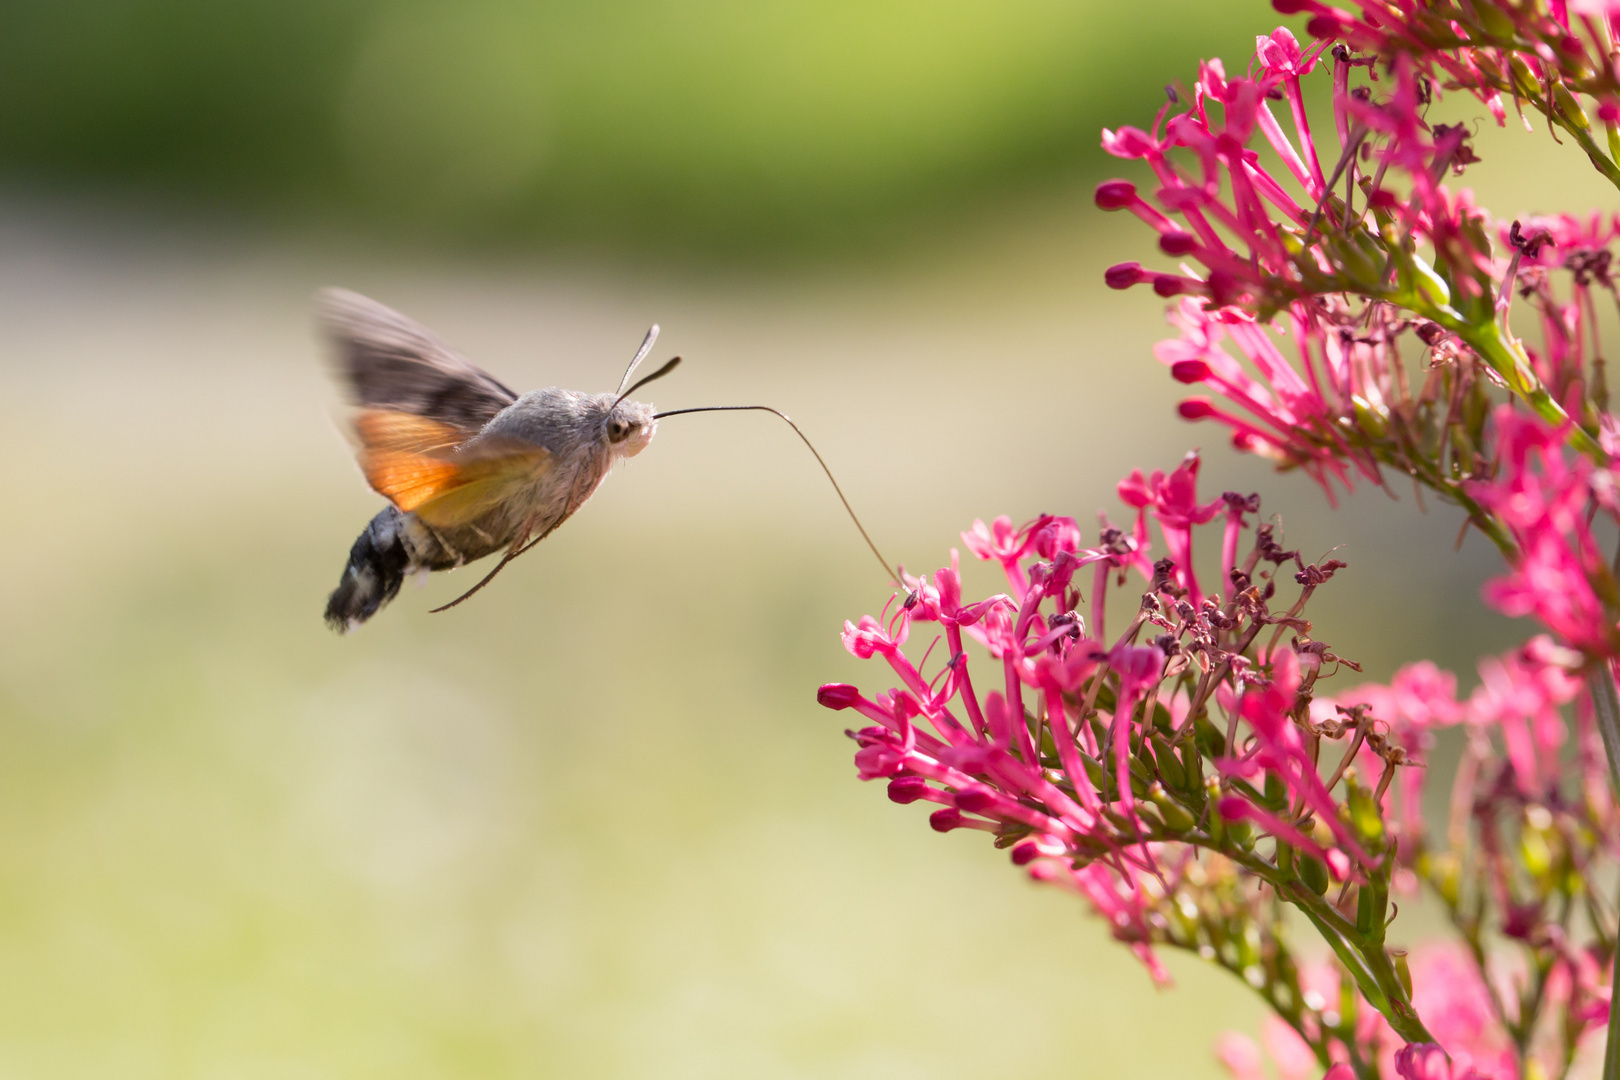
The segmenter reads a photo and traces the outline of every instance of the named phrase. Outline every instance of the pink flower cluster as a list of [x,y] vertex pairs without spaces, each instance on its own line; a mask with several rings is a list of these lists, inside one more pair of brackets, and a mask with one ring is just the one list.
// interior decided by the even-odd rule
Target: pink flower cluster
[[[1388,739],[1425,761],[1438,731],[1460,725],[1486,736],[1496,733],[1514,784],[1526,799],[1557,799],[1564,780],[1561,752],[1568,730],[1561,710],[1580,695],[1584,686],[1576,671],[1582,660],[1543,635],[1502,657],[1489,657],[1479,663],[1480,684],[1466,700],[1458,700],[1456,678],[1426,660],[1403,667],[1387,685],[1367,684],[1314,700],[1311,707],[1312,719],[1321,725],[1342,714],[1360,714],[1369,719],[1369,744],[1357,745],[1352,760],[1378,767],[1373,751],[1378,739]],[[1402,770],[1386,794],[1384,816],[1407,858],[1424,845],[1428,834],[1422,806],[1426,776],[1421,769]]]
[[[1519,1074],[1511,1044],[1538,1056],[1541,1075],[1562,1076],[1580,1043],[1607,1023],[1611,952],[1601,941],[1580,942],[1568,924],[1571,909],[1605,903],[1592,884],[1620,854],[1620,816],[1580,670],[1585,658],[1543,634],[1512,653],[1480,662],[1480,684],[1467,699],[1458,699],[1455,680],[1426,663],[1409,665],[1388,686],[1366,685],[1313,703],[1313,715],[1364,710],[1379,729],[1426,754],[1437,730],[1459,724],[1468,738],[1452,784],[1450,822],[1438,837],[1423,826],[1421,781],[1394,785],[1384,812],[1399,838],[1402,864],[1416,872],[1460,926],[1469,927],[1478,953],[1454,948],[1442,953],[1449,965],[1437,974],[1429,969],[1433,946],[1412,956],[1413,1002],[1434,1037],[1451,1057],[1453,1073],[1402,1070],[1440,1068],[1446,1056],[1414,1052],[1387,1065],[1400,1077],[1455,1076],[1516,1080]],[[1400,1041],[1357,1034],[1357,1043],[1380,1045],[1387,1056]],[[1487,954],[1481,945],[1487,925],[1498,935],[1499,947]]]
[[[1348,10],[1315,0],[1272,0],[1279,14],[1309,14],[1308,33],[1374,54],[1386,63],[1403,60],[1417,67],[1428,80],[1474,94],[1501,123],[1505,120],[1504,94],[1521,107],[1527,103],[1572,134],[1585,135],[1590,123],[1576,95],[1585,94],[1597,99],[1597,118],[1607,125],[1620,119],[1620,67],[1615,60],[1614,43],[1620,32],[1620,14],[1607,0],[1557,0],[1548,4],[1515,4],[1478,0],[1470,4],[1441,8],[1415,0],[1356,0]],[[1613,164],[1600,162],[1596,146],[1586,146],[1587,152],[1606,174]]]
[[[1333,479],[1349,489],[1355,473],[1380,484],[1379,461],[1363,436],[1362,424],[1387,414],[1398,359],[1393,350],[1394,335],[1344,335],[1328,311],[1330,300],[1290,302],[1283,317],[1287,330],[1281,341],[1275,329],[1239,308],[1215,306],[1187,296],[1171,309],[1169,319],[1182,336],[1160,342],[1154,353],[1180,383],[1206,386],[1239,410],[1235,412],[1207,396],[1192,396],[1179,403],[1179,415],[1188,420],[1213,420],[1230,427],[1236,448],[1306,470],[1333,498]],[[1283,353],[1286,344],[1297,359]]]
[[[1240,559],[1239,539],[1259,500],[1230,493],[1203,504],[1196,493],[1198,458],[1191,454],[1177,470],[1122,480],[1118,493],[1138,514],[1131,533],[1105,525],[1099,545],[1087,548],[1073,520],[1046,514],[1016,529],[1004,518],[962,536],[971,553],[1001,566],[1008,591],[965,603],[956,558],[932,578],[908,579],[909,593],[893,613],[846,624],[843,643],[854,656],[885,661],[900,684],[872,697],[845,683],[822,686],[818,700],[828,708],[856,710],[871,723],[856,733],[856,766],[862,779],[886,779],[895,802],[933,802],[932,826],[939,831],[968,828],[990,832],[1033,877],[1084,895],[1161,981],[1166,976],[1151,947],[1165,932],[1164,908],[1201,849],[1226,848],[1248,859],[1259,836],[1268,836],[1316,867],[1320,882],[1353,880],[1381,863],[1376,834],[1356,828],[1316,766],[1321,738],[1349,737],[1349,727],[1327,733],[1303,723],[1316,679],[1341,663],[1326,646],[1311,639],[1299,614],[1310,594],[1344,565],[1336,561],[1308,566],[1276,544],[1271,527],[1259,527],[1252,551]],[[1128,628],[1111,642],[1101,636],[1108,584],[1130,570],[1145,583]],[[1225,595],[1205,589],[1193,567],[1194,532],[1219,519]],[[1285,612],[1270,608],[1277,584],[1270,568],[1292,563],[1301,595]],[[937,624],[940,633],[916,661],[905,650],[915,626]],[[966,640],[984,648],[993,674],[975,680]],[[1081,613],[1080,571],[1092,566],[1091,626]],[[1149,560],[1150,521],[1156,526],[1168,556]],[[1210,703],[1228,718],[1224,733],[1203,714]],[[1219,775],[1204,778],[1206,758]],[[926,666],[943,642],[935,670]]]
[[[1516,291],[1535,310],[1540,341],[1524,341],[1526,352],[1538,378],[1571,415],[1591,423],[1595,418],[1582,404],[1589,396],[1598,408],[1607,408],[1607,394],[1596,292],[1620,303],[1613,275],[1613,246],[1620,237],[1620,215],[1593,214],[1584,217],[1563,214],[1531,217],[1497,228],[1502,249],[1514,252],[1510,288],[1504,290],[1504,302]],[[1556,281],[1568,279],[1567,296],[1554,286]]]
[[[1189,108],[1172,116],[1167,104],[1148,131],[1129,127],[1103,133],[1103,148],[1118,157],[1145,161],[1160,185],[1149,201],[1127,180],[1112,180],[1098,186],[1095,202],[1104,210],[1128,210],[1158,231],[1161,252],[1201,263],[1205,271],[1154,272],[1130,262],[1109,269],[1105,281],[1117,289],[1147,282],[1160,296],[1197,295],[1220,307],[1240,306],[1268,314],[1292,301],[1329,293],[1413,292],[1439,307],[1463,309],[1486,298],[1494,264],[1482,217],[1466,195],[1453,195],[1440,180],[1473,160],[1465,127],[1430,126],[1423,118],[1430,94],[1404,57],[1396,62],[1387,94],[1375,101],[1365,89],[1351,90],[1351,70],[1360,63],[1343,49],[1334,54],[1333,113],[1338,149],[1325,170],[1304,102],[1301,80],[1324,58],[1325,41],[1302,50],[1288,29],[1258,39],[1254,77],[1229,78],[1218,59],[1202,64]],[[1405,237],[1429,244],[1452,274],[1449,283],[1398,245],[1392,248],[1377,232],[1381,225],[1397,226]],[[1283,162],[1280,175],[1266,170],[1249,144],[1257,138]],[[1292,136],[1270,107],[1272,97],[1287,101]],[[1363,147],[1378,166],[1371,177],[1360,175]],[[1347,178],[1344,197],[1333,194],[1340,176]]]
[[[1176,336],[1155,349],[1175,380],[1200,391],[1180,402],[1181,417],[1224,424],[1237,447],[1307,473],[1328,493],[1407,479],[1454,505],[1502,552],[1508,568],[1484,592],[1500,612],[1536,618],[1548,633],[1479,666],[1480,685],[1465,698],[1434,664],[1409,664],[1391,682],[1320,696],[1319,681],[1344,666],[1301,613],[1343,563],[1306,564],[1257,521],[1258,496],[1199,499],[1196,455],[1168,473],[1131,474],[1117,488],[1135,523],[1104,527],[1091,547],[1069,517],[978,523],[962,537],[972,555],[999,565],[1006,591],[968,602],[958,559],[843,632],[850,653],[886,663],[897,684],[875,695],[842,683],[821,687],[821,704],[860,713],[856,768],[901,803],[930,802],[935,830],[983,830],[1033,876],[1083,895],[1162,982],[1156,947],[1188,948],[1241,976],[1274,1009],[1261,1048],[1240,1035],[1224,1039],[1219,1055],[1236,1080],[1305,1079],[1502,1080],[1568,1076],[1581,1041],[1608,1023],[1616,939],[1612,878],[1620,849],[1620,719],[1620,567],[1610,556],[1620,521],[1620,425],[1610,413],[1598,304],[1620,298],[1612,269],[1620,214],[1493,220],[1448,181],[1476,162],[1468,127],[1430,120],[1442,92],[1474,94],[1502,124],[1509,104],[1541,113],[1620,188],[1620,1],[1272,0],[1278,12],[1309,15],[1310,44],[1281,28],[1263,37],[1241,76],[1208,60],[1189,89],[1177,85],[1149,127],[1104,130],[1103,148],[1152,176],[1151,188],[1113,179],[1096,188],[1096,205],[1146,222],[1167,264],[1118,263],[1104,275],[1109,288],[1147,285],[1169,302]],[[1447,915],[1457,943],[1402,952],[1386,942],[1398,905],[1421,887]],[[1463,741],[1444,829],[1425,822],[1426,763],[1446,727]],[[1287,906],[1302,913],[1333,950],[1330,965],[1298,963],[1288,946]],[[1320,70],[1325,108],[1307,107],[1307,78]],[[1219,553],[1194,553],[1198,530],[1219,535]],[[919,655],[907,645],[929,623],[933,639]],[[1287,575],[1299,592],[1277,598]]]
[[[1595,222],[1580,236],[1563,221],[1557,231],[1538,221],[1497,250],[1488,216],[1441,181],[1475,160],[1465,128],[1425,121],[1433,90],[1402,54],[1378,83],[1352,87],[1352,74],[1371,61],[1319,42],[1304,50],[1283,28],[1259,40],[1250,77],[1228,78],[1218,60],[1202,65],[1189,105],[1172,115],[1168,104],[1148,131],[1128,127],[1103,133],[1103,146],[1117,156],[1144,161],[1160,185],[1147,197],[1124,179],[1102,183],[1095,197],[1100,208],[1129,210],[1157,231],[1161,253],[1183,260],[1179,272],[1149,270],[1134,262],[1110,268],[1105,280],[1116,289],[1147,282],[1163,297],[1180,297],[1169,317],[1181,334],[1155,350],[1177,380],[1213,391],[1181,402],[1181,416],[1228,425],[1237,447],[1307,471],[1332,495],[1332,480],[1347,488],[1357,475],[1379,485],[1384,465],[1413,476],[1472,511],[1458,481],[1490,469],[1482,453],[1483,394],[1490,383],[1513,386],[1549,418],[1563,415],[1496,327],[1504,276],[1510,279],[1528,251],[1527,274],[1543,281],[1551,249],[1562,239],[1582,281],[1607,280],[1606,236]],[[1335,159],[1323,162],[1304,102],[1302,77],[1331,62]],[[1565,371],[1583,367],[1580,348],[1545,349]],[[1427,355],[1422,379],[1414,382],[1407,358],[1415,343]],[[1272,152],[1283,167],[1268,172],[1251,143]],[[1287,103],[1287,123],[1272,112],[1273,99]]]

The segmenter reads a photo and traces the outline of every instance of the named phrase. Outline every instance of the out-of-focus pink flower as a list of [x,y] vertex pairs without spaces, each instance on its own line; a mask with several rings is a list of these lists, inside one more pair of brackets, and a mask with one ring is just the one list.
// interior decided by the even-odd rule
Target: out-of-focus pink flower
[[1279,1080],[1307,1080],[1314,1077],[1320,1066],[1311,1048],[1299,1034],[1283,1020],[1275,1015],[1268,1015],[1262,1022],[1261,1038],[1276,1069]]
[[[1437,1042],[1411,1045],[1433,1047],[1438,1059],[1426,1051],[1401,1057],[1407,1046],[1379,1014],[1360,1002],[1356,1012],[1355,1048],[1365,1059],[1377,1062],[1383,1075],[1409,1075],[1400,1071],[1403,1059],[1413,1068],[1436,1068],[1435,1060],[1456,1071],[1435,1074],[1465,1080],[1519,1080],[1512,1042],[1493,1009],[1487,988],[1465,951],[1448,941],[1420,945],[1410,956],[1414,1005]],[[1217,1056],[1237,1080],[1263,1073],[1263,1061],[1268,1057],[1281,1080],[1316,1075],[1319,1066],[1312,1051],[1294,1029],[1275,1016],[1268,1016],[1261,1027],[1266,1054],[1244,1036],[1227,1032],[1217,1044]],[[1301,968],[1300,975],[1309,997],[1323,1003],[1340,1001],[1340,974],[1330,963],[1312,963]],[[1335,1044],[1335,1053],[1344,1053],[1343,1044]],[[1325,1079],[1335,1076],[1330,1068]]]
[[1537,796],[1557,789],[1561,779],[1560,749],[1566,738],[1566,725],[1560,709],[1579,695],[1583,685],[1578,676],[1565,668],[1535,661],[1533,650],[1480,661],[1481,683],[1468,702],[1467,717],[1473,724],[1489,726],[1500,732],[1517,787],[1526,795]]
[[[1470,1068],[1483,1080],[1517,1080],[1517,1063],[1513,1045],[1494,1010],[1489,991],[1472,960],[1461,945],[1450,942],[1434,942],[1414,951],[1410,959],[1413,988],[1413,1004],[1430,1032],[1451,1057],[1456,1076],[1468,1077]],[[1397,1053],[1396,1070],[1400,1067]]]
[[1249,1036],[1236,1032],[1226,1032],[1218,1037],[1214,1048],[1217,1059],[1233,1080],[1265,1080],[1264,1058],[1258,1045]]
[[1440,1046],[1430,1043],[1413,1043],[1403,1047],[1395,1053],[1393,1062],[1395,1074],[1403,1080],[1501,1080],[1487,1074],[1481,1073],[1468,1066],[1450,1059]]
[[1614,474],[1565,449],[1563,434],[1508,406],[1502,406],[1495,412],[1499,470],[1495,479],[1468,484],[1469,495],[1498,518],[1519,545],[1520,557],[1507,574],[1491,582],[1484,593],[1488,602],[1510,616],[1533,615],[1568,644],[1596,658],[1620,656],[1620,630],[1607,612],[1619,600],[1612,571],[1591,527],[1595,513],[1620,522],[1620,506]]

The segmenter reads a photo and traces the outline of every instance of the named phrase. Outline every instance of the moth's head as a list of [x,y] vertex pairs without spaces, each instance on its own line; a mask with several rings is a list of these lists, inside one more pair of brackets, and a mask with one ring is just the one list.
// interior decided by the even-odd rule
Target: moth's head
[[611,407],[604,419],[604,435],[611,453],[619,457],[631,457],[637,454],[650,443],[656,429],[655,410],[651,405],[628,400],[620,400]]
[[611,398],[611,404],[604,420],[604,435],[611,453],[617,457],[633,457],[650,443],[656,427],[656,416],[652,406],[628,400],[628,396],[642,386],[666,376],[677,368],[681,362],[680,356],[672,358],[656,371],[630,384],[631,378],[657,338],[659,327],[655,324],[651,328],[620,382],[619,388]]

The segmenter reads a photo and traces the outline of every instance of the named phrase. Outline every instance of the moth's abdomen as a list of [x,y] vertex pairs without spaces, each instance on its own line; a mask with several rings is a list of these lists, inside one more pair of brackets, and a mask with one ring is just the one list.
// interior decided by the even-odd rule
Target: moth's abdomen
[[397,595],[406,576],[416,570],[421,558],[407,528],[405,515],[392,505],[377,514],[353,544],[339,585],[330,596],[325,613],[326,622],[337,632],[347,633],[366,621]]
[[451,569],[498,551],[511,542],[516,525],[497,514],[454,528],[436,529],[391,505],[379,512],[354,542],[339,585],[328,600],[324,618],[337,632],[348,633],[366,621],[397,595],[406,577],[423,572]]

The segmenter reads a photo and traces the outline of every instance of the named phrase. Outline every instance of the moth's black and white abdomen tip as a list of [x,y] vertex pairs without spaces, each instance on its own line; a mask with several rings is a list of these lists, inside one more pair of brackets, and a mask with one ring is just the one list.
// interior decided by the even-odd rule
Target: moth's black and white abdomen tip
[[353,544],[339,584],[329,597],[324,616],[325,620],[334,631],[346,634],[360,626],[397,595],[413,561],[401,525],[401,513],[391,506],[377,514]]

